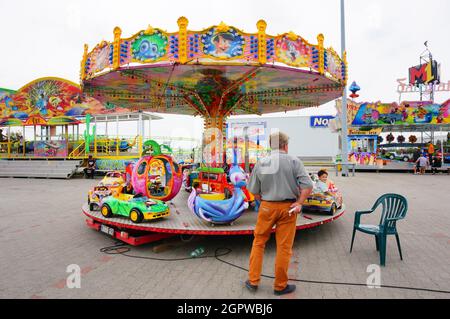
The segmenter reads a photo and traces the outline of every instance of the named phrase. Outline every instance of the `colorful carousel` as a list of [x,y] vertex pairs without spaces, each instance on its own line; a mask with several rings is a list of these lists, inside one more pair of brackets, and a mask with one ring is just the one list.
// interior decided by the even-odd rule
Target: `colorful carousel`
[[[347,65],[345,55],[341,58],[332,48],[325,48],[323,34],[317,36],[317,44],[311,44],[295,33],[290,32],[275,36],[266,34],[266,21],[258,20],[256,33],[246,33],[237,28],[224,23],[199,31],[188,30],[188,20],[182,16],[178,21],[179,31],[171,33],[150,26],[128,38],[122,38],[120,28],[114,28],[114,42],[101,42],[90,53],[86,44],[81,69],[81,79],[84,93],[100,101],[113,113],[123,108],[138,111],[142,110],[154,112],[200,116],[204,119],[204,162],[210,167],[221,167],[225,160],[224,143],[226,119],[231,115],[258,114],[289,111],[319,106],[341,96],[347,80]],[[182,192],[170,201],[171,212],[170,218],[164,218],[136,226],[114,218],[106,220],[84,206],[83,211],[89,218],[88,225],[111,225],[119,233],[128,229],[154,232],[160,234],[251,234],[256,220],[256,213],[246,212],[232,225],[221,225],[215,228],[205,223],[188,209],[188,196]],[[299,218],[298,228],[312,227],[332,220],[342,215],[343,208],[331,216]]]

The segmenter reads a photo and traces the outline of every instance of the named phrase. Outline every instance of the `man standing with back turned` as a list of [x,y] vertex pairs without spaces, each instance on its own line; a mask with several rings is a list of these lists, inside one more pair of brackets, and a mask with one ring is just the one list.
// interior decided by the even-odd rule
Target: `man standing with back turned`
[[262,268],[265,245],[271,234],[272,227],[276,224],[276,242],[277,246],[275,268],[274,295],[283,295],[295,291],[296,285],[288,285],[288,269],[291,256],[293,243],[295,238],[297,214],[301,212],[302,205],[312,191],[313,184],[301,161],[296,157],[288,155],[288,136],[280,131],[270,135],[270,146],[272,150],[270,157],[261,159],[255,166],[249,181],[248,190],[255,195],[256,199],[261,201],[254,233],[254,239],[250,259],[248,280],[244,283],[250,291],[256,291],[259,285]]

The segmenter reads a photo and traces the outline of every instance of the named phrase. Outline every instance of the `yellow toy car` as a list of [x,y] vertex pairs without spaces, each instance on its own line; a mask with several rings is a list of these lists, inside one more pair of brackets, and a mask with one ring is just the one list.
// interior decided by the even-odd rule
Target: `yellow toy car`
[[108,172],[99,184],[89,191],[88,196],[88,201],[89,207],[91,211],[98,210],[100,209],[100,203],[102,199],[108,196],[117,196],[125,190],[126,191],[128,187],[126,184],[123,174],[120,172],[114,171],[112,172]]
[[311,194],[303,204],[303,209],[306,211],[313,211],[322,212],[330,215],[334,215],[342,206],[342,195],[338,192],[335,193],[327,192],[324,193],[316,192]]

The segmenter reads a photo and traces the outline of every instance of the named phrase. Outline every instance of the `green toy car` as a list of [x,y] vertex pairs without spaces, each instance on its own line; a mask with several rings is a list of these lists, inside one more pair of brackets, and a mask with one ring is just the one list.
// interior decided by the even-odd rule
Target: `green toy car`
[[164,217],[169,216],[170,210],[167,204],[162,201],[142,196],[139,196],[122,193],[116,196],[110,196],[103,199],[101,207],[101,213],[105,218],[109,218],[118,215],[129,217],[132,222],[136,223],[140,223],[145,220],[152,220]]

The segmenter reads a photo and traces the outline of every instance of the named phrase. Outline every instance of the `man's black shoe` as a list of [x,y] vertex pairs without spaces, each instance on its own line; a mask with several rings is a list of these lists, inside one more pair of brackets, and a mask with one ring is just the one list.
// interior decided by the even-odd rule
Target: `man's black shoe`
[[252,285],[249,281],[248,279],[246,282],[245,280],[245,285],[248,290],[252,292],[256,292],[258,288],[258,286],[256,285]]
[[282,295],[294,292],[296,290],[296,286],[294,285],[290,285],[288,284],[284,289],[279,291],[280,290],[274,290],[274,294],[277,295]]

